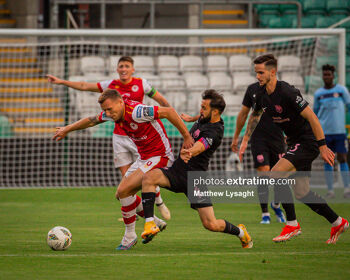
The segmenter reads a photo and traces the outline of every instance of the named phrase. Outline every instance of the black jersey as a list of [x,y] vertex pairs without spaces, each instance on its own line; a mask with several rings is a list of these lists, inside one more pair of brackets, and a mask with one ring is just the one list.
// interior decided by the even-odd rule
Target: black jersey
[[274,123],[278,125],[284,132],[287,136],[287,140],[288,144],[306,141],[309,140],[315,140],[314,134],[308,121],[299,114],[308,106],[308,102],[303,98],[299,90],[283,81],[277,81],[275,90],[272,94],[268,95],[265,87],[260,91],[255,103],[254,108],[256,111],[260,111],[261,109],[271,117]]
[[191,128],[190,133],[196,143],[198,141],[202,142],[206,150],[194,157],[190,159],[187,164],[183,161],[179,155],[173,166],[181,165],[183,167],[182,171],[204,171],[208,170],[209,163],[210,159],[215,151],[220,145],[222,141],[224,133],[224,123],[221,118],[220,121],[215,123],[211,123],[209,122],[205,123],[201,123],[198,119]]
[[[284,142],[283,139],[283,132],[278,126],[274,124],[270,115],[263,113],[259,123],[258,124],[251,137],[251,141],[254,142],[262,139],[266,139],[269,141],[275,142],[282,146]],[[256,102],[256,98],[259,94],[259,92],[265,92],[265,88],[260,86],[258,82],[248,86],[244,97],[242,103],[245,107],[252,108]]]

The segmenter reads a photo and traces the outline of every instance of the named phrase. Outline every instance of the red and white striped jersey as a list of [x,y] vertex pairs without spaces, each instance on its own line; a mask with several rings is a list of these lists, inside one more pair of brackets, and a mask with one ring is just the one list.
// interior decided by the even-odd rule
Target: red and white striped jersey
[[[144,98],[145,94],[152,98],[156,92],[156,91],[150,84],[146,79],[132,77],[132,79],[128,84],[124,84],[119,80],[108,80],[97,83],[97,85],[101,93],[107,88],[116,89],[122,96],[122,97],[142,103]],[[120,127],[117,123],[113,133],[120,135],[127,135]]]
[[[117,123],[125,132],[127,136],[129,136],[136,145],[142,160],[157,156],[167,157],[171,157],[172,155],[171,145],[168,138],[163,124],[158,116],[158,106],[148,106],[138,102],[124,99],[125,107],[123,120]],[[105,115],[105,112],[101,112],[99,117],[100,121],[104,121],[113,120]]]

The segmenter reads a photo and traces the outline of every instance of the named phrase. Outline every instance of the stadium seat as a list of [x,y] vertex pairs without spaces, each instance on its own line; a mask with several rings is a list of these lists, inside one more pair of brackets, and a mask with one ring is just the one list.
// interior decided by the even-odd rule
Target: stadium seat
[[282,80],[299,89],[302,93],[305,91],[303,78],[302,78],[300,74],[294,73],[290,73],[286,72],[288,73],[282,73],[281,78]]
[[179,91],[184,92],[186,88],[186,84],[183,76],[179,75],[174,75],[170,76],[161,76],[161,83],[162,83],[160,88],[162,92],[166,92],[170,91],[173,92],[177,92]]
[[348,0],[330,0],[328,1],[327,2],[327,10],[329,14],[335,13],[339,13],[343,14],[345,12],[350,12],[350,5]]
[[213,72],[226,72],[227,70],[228,60],[227,62],[227,57],[222,55],[208,55],[206,61],[206,68],[208,73]]
[[282,17],[277,17],[279,18],[271,18],[268,23],[268,27],[271,28],[291,28],[293,23],[291,19],[286,17],[280,18]]
[[316,21],[316,27],[319,28],[327,28],[329,27],[338,21],[337,18],[331,17],[322,17],[320,16]]
[[108,63],[108,67],[109,73],[107,74],[111,75],[116,73],[117,69],[118,62],[121,56],[110,56],[107,63]]
[[[311,16],[307,17],[302,17],[301,20],[301,27],[304,28],[314,28],[316,24],[316,20],[313,16],[309,17]],[[297,18],[294,18],[292,23],[292,27],[295,28],[297,28]]]
[[269,22],[271,18],[278,18],[281,16],[275,15],[266,14],[263,14],[259,15],[259,27],[268,27]]
[[245,55],[232,55],[229,59],[229,71],[232,72],[250,72],[251,70],[252,63],[251,58]]
[[303,4],[303,8],[304,14],[308,14],[306,15],[313,14],[320,14],[325,15],[327,12],[327,0],[304,0]]
[[194,73],[188,72],[190,73],[186,73],[185,78],[186,86],[187,88],[190,92],[195,91],[202,91],[208,87],[209,83],[207,76],[198,73]]
[[157,60],[158,72],[160,75],[164,73],[174,73],[177,75],[179,72],[179,60],[176,56],[170,55],[160,55]]
[[[280,4],[279,7],[281,14],[285,15],[288,14],[297,14],[297,10],[298,10],[296,5],[288,4]],[[287,1],[289,0],[284,0]]]
[[321,76],[316,76],[310,75],[312,76],[305,76],[305,90],[306,94],[314,94],[314,91],[319,88],[323,86],[323,81]]
[[188,94],[188,96],[187,111],[191,113],[192,114],[198,114],[198,112],[199,112],[202,100],[202,94],[203,90],[199,91],[200,90],[193,90],[189,89]]
[[280,13],[280,9],[278,4],[257,4],[256,6],[255,4],[255,9],[258,15],[264,14],[275,15],[279,15]]
[[292,55],[284,55],[286,56],[282,56],[278,57],[278,72],[296,72],[300,70],[301,66],[301,61],[299,57]]
[[248,73],[234,73],[233,80],[233,89],[235,94],[239,95],[243,95],[250,84],[257,82],[256,78],[252,76]]
[[319,71],[321,69],[323,65],[327,64],[334,65],[336,67],[337,67],[338,61],[338,57],[336,56],[319,56],[317,57],[316,58],[316,67]]
[[180,66],[180,70],[182,73],[193,72],[197,72],[202,73],[203,71],[203,61],[201,57],[200,56],[190,55],[184,55],[179,58]]
[[241,108],[243,97],[244,96],[240,95],[224,94],[224,98],[226,103],[226,107],[225,111],[230,113],[231,114],[238,114]]
[[155,89],[159,90],[162,86],[161,76],[155,75],[149,72],[141,73],[137,72],[137,75],[133,75],[137,77],[143,78],[150,82],[150,83]]
[[233,93],[232,92],[232,78],[228,75],[225,73],[221,73],[217,72],[219,73],[211,73],[207,76],[209,76],[209,88],[211,88],[220,91],[225,91]]
[[105,65],[104,60],[102,57],[94,56],[84,56],[86,57],[82,57],[80,61],[80,69],[83,74],[86,75],[92,74],[93,75],[97,74],[104,75],[105,73]]
[[188,104],[187,98],[187,94],[186,92],[172,91],[168,91],[165,95],[165,97],[173,108],[179,113],[186,112],[187,110],[187,102]]
[[149,56],[141,55],[137,56],[134,56],[133,58],[135,71],[140,72],[145,72],[154,73],[155,71],[155,67],[153,57]]

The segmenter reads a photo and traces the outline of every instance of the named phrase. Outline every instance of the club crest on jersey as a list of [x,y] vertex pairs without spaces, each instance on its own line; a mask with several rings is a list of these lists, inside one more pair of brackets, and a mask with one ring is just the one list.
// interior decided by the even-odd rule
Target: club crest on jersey
[[200,130],[198,129],[193,133],[193,137],[196,138],[199,136],[200,132]]
[[261,163],[264,161],[264,157],[261,153],[260,155],[257,155],[257,160],[260,164]]
[[333,95],[333,97],[337,98],[338,96],[339,98],[339,93],[335,92]]
[[131,89],[132,89],[133,92],[137,92],[139,89],[140,88],[136,85],[133,85]]
[[279,105],[275,105],[275,109],[277,113],[282,113],[283,110],[281,106]]
[[137,130],[138,129],[138,125],[134,123],[133,124],[131,121],[130,126],[133,130]]

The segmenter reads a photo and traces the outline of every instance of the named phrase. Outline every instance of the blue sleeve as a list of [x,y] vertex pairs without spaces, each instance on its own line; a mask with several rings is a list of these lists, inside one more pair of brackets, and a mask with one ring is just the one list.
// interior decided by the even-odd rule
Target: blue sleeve
[[343,89],[344,91],[343,95],[343,99],[348,111],[350,111],[350,95],[346,87],[344,85]]

